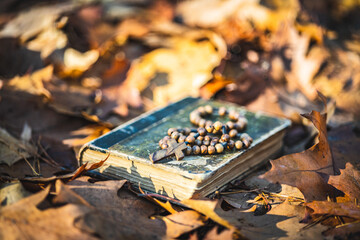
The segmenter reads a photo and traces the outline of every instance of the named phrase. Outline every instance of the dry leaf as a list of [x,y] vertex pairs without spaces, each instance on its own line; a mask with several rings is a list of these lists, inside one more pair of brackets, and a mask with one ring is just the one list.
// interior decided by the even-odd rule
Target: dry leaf
[[204,240],[215,240],[219,239],[226,240],[230,240],[234,239],[233,234],[234,236],[234,230],[230,230],[226,229],[224,230],[220,233],[218,233],[218,227],[215,227],[205,235]]
[[214,221],[228,228],[229,229],[236,229],[235,227],[226,220],[220,217],[216,212],[216,211],[220,211],[222,210],[218,208],[217,209],[218,201],[210,200],[200,200],[186,199],[181,202],[182,204],[199,212],[210,218]]
[[149,219],[155,212],[156,206],[150,202],[131,193],[125,190],[121,189],[126,180],[98,181],[94,183],[89,182],[89,177],[81,177],[67,184],[69,188],[88,202],[98,209],[80,218],[76,224],[77,227],[92,234],[96,234],[103,239],[162,239],[166,230],[164,222],[158,219]]
[[197,212],[195,211],[190,210],[186,210],[186,211],[177,212],[170,215],[161,217],[161,216],[157,217],[157,218],[162,220],[165,222],[166,226],[166,237],[170,239],[176,238],[183,234],[191,231],[199,227],[204,225],[205,218]]
[[292,90],[298,89],[304,93],[310,100],[314,100],[317,96],[317,92],[313,85],[313,81],[314,77],[318,72],[321,65],[328,56],[327,52],[323,48],[319,47],[312,47],[309,51],[310,37],[308,34],[299,35],[293,27],[288,26],[284,29],[288,29],[289,33],[290,47],[292,50],[291,67],[291,71],[284,74],[287,80],[290,88]]
[[52,78],[53,74],[53,67],[54,66],[50,65],[49,66],[34,72],[31,74],[27,74],[23,76],[17,76],[14,78],[8,81],[5,86],[11,90],[23,92],[26,92],[30,94],[43,96],[49,99],[51,98],[51,94],[50,93],[44,86],[44,81],[48,81]]
[[71,3],[63,3],[61,4],[57,4],[46,6],[31,8],[28,10],[22,12],[15,18],[8,22],[0,32],[0,37],[19,37],[24,42],[40,33],[49,29],[53,26],[56,20],[60,14],[66,11],[73,9],[74,5]]
[[[190,36],[187,38],[173,37],[170,41],[170,47],[157,49],[143,56],[139,59],[133,62],[124,83],[128,90],[134,88],[139,91],[143,91],[147,88],[152,89],[153,100],[156,106],[163,105],[170,101],[176,100],[188,95],[198,95],[199,88],[212,78],[212,70],[219,64],[225,53],[223,51],[225,44],[221,38],[214,33],[204,31],[204,34],[195,34],[196,38]],[[195,41],[200,37],[208,38],[202,41]],[[165,74],[162,79],[160,73]],[[218,42],[211,42],[213,40]]]
[[35,155],[37,152],[37,148],[28,142],[23,140],[19,140],[10,135],[5,129],[0,128],[0,163],[4,163],[10,166],[22,159],[25,159]]
[[310,214],[315,215],[324,215],[345,216],[353,218],[360,219],[360,207],[355,204],[352,202],[344,202],[340,203],[327,201],[314,201],[312,202],[304,204],[315,211]]
[[5,183],[1,184],[0,187],[0,206],[5,206],[13,204],[26,197],[32,194],[26,190],[21,183],[21,182],[17,181],[19,182]]
[[[41,33],[37,35],[37,37],[26,44],[27,48],[31,50],[41,52],[41,56],[43,60],[44,59],[48,57],[54,50],[59,49],[66,47],[68,40],[66,34],[56,27],[54,22],[51,26],[44,29]],[[66,17],[62,17],[60,21],[60,22],[64,21],[68,21]]]
[[353,200],[360,200],[360,172],[354,168],[354,166],[350,163],[346,163],[346,165],[345,169],[340,169],[341,174],[337,176],[330,176],[328,182],[330,184],[338,189],[342,191]]
[[71,179],[69,180],[71,181],[75,179],[86,172],[92,170],[96,169],[102,166],[107,159],[109,158],[110,154],[105,158],[105,159],[95,163],[93,163],[88,166],[88,162],[87,162],[79,167],[75,172]]
[[47,60],[53,63],[55,67],[56,73],[62,78],[78,78],[87,70],[98,60],[99,56],[99,50],[90,50],[83,53],[71,48],[64,49],[55,51],[49,56]]
[[74,227],[74,221],[79,217],[89,212],[88,208],[84,206],[69,204],[62,207],[43,210],[39,210],[36,206],[46,198],[49,192],[50,186],[44,190],[21,200],[15,203],[0,209],[0,227],[1,237],[5,239],[33,239],[37,238],[46,239],[95,239],[94,237],[86,234]]
[[92,206],[85,200],[73,191],[70,188],[70,187],[62,183],[61,180],[57,179],[55,184],[56,194],[56,195],[53,200],[53,203],[58,204],[64,204],[69,203],[82,205],[90,207]]
[[303,193],[306,201],[321,200],[326,200],[327,198],[332,192],[331,188],[322,177],[321,174],[332,175],[334,174],[332,156],[329,144],[327,140],[326,118],[326,114],[322,114],[316,111],[313,111],[309,114],[304,114],[302,115],[312,122],[319,132],[319,142],[310,148],[303,152],[287,155],[275,160],[271,161],[272,166],[271,170],[261,176],[272,182],[277,182],[296,187]]

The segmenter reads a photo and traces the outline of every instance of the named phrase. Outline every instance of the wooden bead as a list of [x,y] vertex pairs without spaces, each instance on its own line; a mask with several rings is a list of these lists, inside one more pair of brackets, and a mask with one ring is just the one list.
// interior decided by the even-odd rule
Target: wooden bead
[[239,119],[239,121],[237,121],[236,126],[236,128],[238,131],[242,131],[246,126],[247,122],[247,120]]
[[201,146],[202,145],[202,141],[198,139],[196,139],[194,143],[196,145]]
[[210,145],[210,141],[208,140],[204,140],[203,143],[203,145],[209,146]]
[[187,127],[183,129],[184,131],[184,135],[186,135],[186,136],[190,134],[191,130],[191,129]]
[[204,135],[204,140],[211,141],[211,137],[207,135],[205,137]]
[[190,144],[194,144],[195,140],[194,136],[190,135],[186,137],[186,142],[188,142]]
[[204,116],[205,114],[205,108],[203,106],[199,106],[201,107],[198,107],[197,111],[199,112],[200,116]]
[[224,148],[222,144],[219,143],[215,145],[216,152],[218,153],[222,153],[224,150]]
[[200,147],[196,145],[195,144],[192,148],[192,153],[196,155],[200,154]]
[[208,154],[212,155],[216,153],[216,150],[214,146],[210,145],[209,147],[208,145]]
[[167,132],[169,136],[171,136],[173,132],[177,130],[176,128],[169,128]]
[[171,138],[172,138],[176,140],[178,139],[180,135],[179,132],[175,131],[171,134]]
[[239,150],[242,149],[243,145],[242,141],[238,140],[235,142],[235,148]]
[[163,139],[162,139],[158,142],[159,146],[160,147],[161,147],[163,143]]
[[206,127],[206,126],[213,125],[213,122],[209,120],[207,122],[206,120],[205,129]]
[[185,154],[187,155],[191,155],[192,151],[192,147],[191,146],[187,146],[187,148],[185,150]]
[[235,136],[239,133],[238,132],[236,129],[232,129],[231,131],[230,129],[229,136],[232,138],[237,137]]
[[214,129],[213,126],[214,125],[207,125],[205,128],[208,133],[212,133]]
[[219,141],[215,141],[213,139],[210,143],[210,146],[215,146],[218,142]]
[[214,124],[214,129],[218,131],[220,131],[223,125],[220,121],[216,121]]
[[228,128],[229,130],[230,128],[230,130],[235,128],[235,123],[231,121],[227,122],[226,124]]
[[167,149],[168,147],[168,145],[164,143],[163,143],[161,147],[163,149]]
[[207,155],[207,146],[203,145],[201,145],[200,150],[201,150],[201,154],[205,155],[206,153]]
[[199,136],[195,139],[197,139],[201,141],[205,140],[204,139],[204,136]]
[[217,137],[213,137],[212,140],[213,141],[219,142],[219,138]]
[[180,143],[185,142],[186,138],[186,136],[181,134],[178,139],[178,143]]
[[221,140],[224,142],[228,142],[230,139],[230,138],[229,134],[224,134],[221,136]]
[[197,132],[198,130],[198,132],[201,136],[205,136],[207,133],[206,129],[202,127],[198,128]]
[[225,107],[220,107],[218,111],[219,115],[221,116],[225,116],[227,111]]
[[233,110],[231,110],[228,115],[230,119],[230,120],[234,121],[238,121],[238,120],[240,116],[240,115],[237,111]]
[[212,106],[208,105],[207,104],[204,108],[206,113],[207,114],[211,115],[213,113],[213,109]]
[[243,133],[240,137],[241,140],[244,140],[245,139],[251,143],[253,140],[247,133]]
[[198,126],[204,128],[206,123],[206,120],[202,118],[199,120],[199,122]]
[[233,149],[235,145],[235,142],[233,140],[229,140],[228,143],[227,147],[230,149]]
[[250,145],[251,144],[249,140],[247,139],[243,139],[242,142],[243,142],[243,146],[246,148],[248,148]]

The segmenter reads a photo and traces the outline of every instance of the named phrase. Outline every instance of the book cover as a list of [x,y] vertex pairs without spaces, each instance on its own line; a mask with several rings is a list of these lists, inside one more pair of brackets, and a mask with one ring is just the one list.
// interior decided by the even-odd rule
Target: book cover
[[[257,113],[249,112],[244,108],[233,104],[214,101],[206,101],[202,99],[188,97],[168,106],[142,115],[118,127],[101,137],[85,145],[80,152],[80,163],[100,161],[110,154],[109,158],[101,168],[97,171],[105,176],[113,178],[124,178],[134,183],[140,184],[142,189],[179,199],[193,197],[200,197],[210,193],[235,178],[250,172],[259,165],[268,160],[271,155],[275,153],[281,148],[284,129],[290,125],[290,120],[269,116],[263,113]],[[232,149],[227,149],[224,153],[212,155],[194,155],[186,156],[183,160],[177,161],[173,156],[154,164],[149,158],[150,154],[160,149],[157,142],[166,135],[169,128],[195,127],[190,123],[189,116],[190,112],[199,107],[207,104],[216,107],[224,106],[230,110],[236,110],[248,119],[248,125],[244,131],[254,139],[249,148],[240,150]],[[213,121],[220,120],[224,122],[229,121],[228,117],[211,116],[209,119]]]

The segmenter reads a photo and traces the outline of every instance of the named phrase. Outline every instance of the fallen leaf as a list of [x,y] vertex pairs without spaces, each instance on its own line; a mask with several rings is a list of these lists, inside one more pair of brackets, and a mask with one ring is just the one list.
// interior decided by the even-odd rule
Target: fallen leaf
[[62,78],[78,78],[87,70],[98,60],[99,56],[99,51],[94,49],[95,50],[90,50],[83,53],[71,48],[64,49],[59,49],[53,52],[46,60],[54,64],[55,68],[55,72]]
[[17,76],[6,83],[5,84],[5,88],[7,87],[9,89],[15,91],[25,92],[30,94],[43,96],[49,99],[51,98],[51,94],[50,93],[44,86],[44,81],[48,81],[52,78],[53,74],[53,67],[54,66],[50,65],[49,66],[34,72],[31,74],[27,74],[23,76]]
[[37,148],[28,142],[27,141],[19,140],[10,135],[5,129],[1,128],[0,129],[0,157],[1,155],[0,163],[4,163],[10,166],[22,159],[24,159],[28,158],[37,154]]
[[82,205],[90,207],[92,206],[85,200],[73,191],[70,188],[70,187],[62,183],[61,180],[57,179],[55,184],[56,194],[55,192],[56,195],[53,200],[53,203],[58,204],[64,204],[69,203]]
[[32,239],[36,238],[57,239],[63,238],[72,239],[95,239],[95,238],[81,231],[74,227],[74,220],[90,211],[90,209],[84,206],[69,204],[62,207],[39,210],[36,206],[46,198],[51,187],[47,187],[46,189],[10,205],[4,207],[0,209],[0,227],[1,237],[5,239],[21,239],[25,238]]
[[1,184],[0,187],[0,206],[5,206],[10,205],[17,202],[22,199],[32,194],[26,190],[21,183],[21,182],[17,181],[19,182],[5,183]]
[[346,163],[346,165],[345,169],[340,169],[341,174],[337,176],[330,176],[328,182],[331,185],[342,191],[347,195],[353,200],[355,200],[355,201],[360,199],[360,172],[354,168],[354,166],[350,163]]
[[94,183],[89,182],[89,177],[80,177],[71,182],[66,185],[73,191],[97,209],[97,210],[90,213],[78,219],[76,226],[81,229],[97,235],[104,239],[162,239],[162,236],[165,236],[165,223],[159,219],[150,219],[150,216],[155,214],[157,206],[146,200],[138,197],[122,188],[126,180],[120,180],[98,181]]
[[290,45],[292,50],[291,63],[291,71],[284,74],[288,82],[289,88],[293,91],[296,89],[298,89],[304,93],[310,100],[315,100],[317,96],[316,88],[313,87],[313,80],[315,76],[318,72],[321,65],[328,56],[327,52],[323,48],[316,46],[309,49],[310,42],[311,38],[308,34],[299,35],[294,28],[288,26]]
[[226,87],[229,84],[233,83],[233,81],[229,79],[224,78],[223,76],[219,74],[215,74],[213,79],[200,88],[200,93],[201,97],[205,99],[209,99],[222,89]]
[[183,234],[191,231],[199,227],[204,225],[205,218],[202,215],[195,211],[190,210],[186,210],[186,211],[177,212],[167,216],[160,216],[156,218],[163,220],[165,222],[166,226],[166,237],[170,239],[173,239],[178,237]]
[[204,238],[204,240],[214,240],[219,239],[226,240],[230,240],[234,239],[234,230],[226,229],[218,233],[218,227],[215,227],[207,233]]
[[30,8],[29,10],[24,11],[17,15],[17,17],[8,22],[0,32],[0,37],[13,37],[18,38],[19,36],[23,43],[45,30],[51,28],[60,14],[66,11],[73,9],[74,5],[71,3],[63,3],[61,4],[57,4],[39,7]]
[[79,167],[75,172],[71,179],[69,180],[71,181],[75,179],[86,172],[92,170],[96,169],[102,166],[107,159],[109,158],[110,154],[105,158],[105,159],[95,163],[88,165],[88,162],[87,162]]
[[334,175],[333,161],[329,144],[327,140],[326,115],[316,111],[313,111],[309,114],[303,114],[303,116],[312,122],[319,132],[319,137],[318,135],[319,142],[303,152],[287,155],[275,160],[271,161],[272,169],[260,177],[262,177],[272,182],[277,182],[296,187],[302,192],[307,202],[315,200],[326,200],[328,196],[332,194],[332,188],[327,183],[321,175],[321,174],[330,175]]
[[341,203],[326,201],[314,201],[312,202],[304,204],[315,211],[310,214],[314,215],[318,215],[316,214],[323,215],[346,216],[351,218],[360,219],[360,207],[355,204],[352,202],[341,202]]
[[53,21],[55,22],[50,26],[44,29],[36,36],[36,38],[26,43],[27,48],[31,50],[41,52],[41,56],[43,60],[44,59],[48,57],[54,50],[64,48],[68,44],[68,40],[66,34],[59,29],[56,25],[63,24],[64,21],[67,21],[67,17],[63,16],[58,22]]
[[216,212],[221,210],[217,208],[218,202],[219,201],[209,200],[200,200],[186,199],[180,202],[182,203],[182,204],[199,212],[210,218],[214,221],[228,228],[229,229],[236,229],[235,227],[226,220],[220,217]]
[[[212,70],[219,65],[221,60],[226,55],[223,51],[225,44],[221,38],[214,33],[205,31],[193,34],[193,36],[190,33],[187,38],[182,37],[173,37],[170,41],[170,48],[160,48],[142,56],[141,58],[133,62],[124,83],[127,89],[136,89],[141,92],[148,88],[152,90],[152,95],[155,106],[163,105],[167,103],[181,98],[188,95],[193,95],[197,96],[199,88],[212,78]],[[202,37],[207,39],[202,41],[195,40]],[[160,73],[166,74],[162,79]]]

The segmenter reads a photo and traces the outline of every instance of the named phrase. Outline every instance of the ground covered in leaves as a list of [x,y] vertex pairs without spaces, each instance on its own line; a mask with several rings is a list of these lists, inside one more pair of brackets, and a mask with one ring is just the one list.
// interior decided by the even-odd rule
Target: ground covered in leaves
[[[0,239],[248,239],[280,238],[285,239],[360,238],[360,149],[360,36],[359,1],[233,0],[166,1],[162,0],[58,1],[48,0],[36,1],[4,0],[0,5]],[[136,190],[132,184],[125,180],[105,180],[88,176],[87,171],[99,167],[104,161],[91,165],[78,166],[77,153],[83,144],[148,110],[163,106],[188,95],[237,103],[253,111],[264,111],[274,115],[291,119],[293,124],[287,131],[282,156],[245,179],[238,179],[205,199],[179,201],[159,199],[156,195]]]

